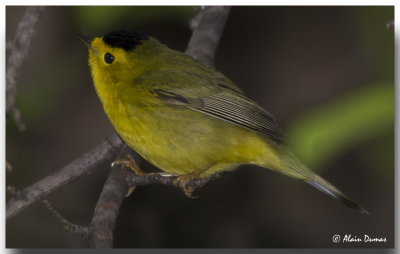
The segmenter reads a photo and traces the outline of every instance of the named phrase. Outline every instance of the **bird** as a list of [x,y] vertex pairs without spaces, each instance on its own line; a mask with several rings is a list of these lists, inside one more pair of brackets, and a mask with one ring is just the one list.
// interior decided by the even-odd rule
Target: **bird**
[[161,170],[177,177],[173,184],[180,187],[187,196],[191,197],[193,190],[189,185],[192,180],[206,178],[227,171],[231,171],[242,165],[249,164],[259,166],[305,182],[362,214],[368,214],[368,211],[350,199],[333,185],[304,165],[290,150],[288,139],[271,113],[246,96],[238,86],[215,68],[205,64],[183,53],[169,48],[153,37],[141,32],[117,30],[92,39],[85,36],[79,36],[88,48],[90,69],[95,89],[103,106],[105,112],[116,131],[126,144],[146,160]]

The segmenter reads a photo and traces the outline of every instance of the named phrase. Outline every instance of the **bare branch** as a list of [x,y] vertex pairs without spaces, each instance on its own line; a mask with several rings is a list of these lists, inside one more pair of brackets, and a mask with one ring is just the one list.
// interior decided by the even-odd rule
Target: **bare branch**
[[[135,186],[139,186],[153,184],[161,184],[170,186],[174,186],[174,180],[178,177],[176,176],[165,176],[161,174],[157,173],[148,174],[140,175],[136,175],[132,172],[127,176],[126,181],[129,187]],[[207,178],[203,178],[195,179],[188,183],[188,187],[190,187],[194,189],[200,187],[204,186],[206,183],[218,177],[217,173]]]
[[90,174],[98,166],[111,160],[115,151],[122,146],[122,142],[116,134],[113,134],[98,146],[93,149],[74,161],[60,169],[51,175],[46,177],[32,185],[18,192],[7,202],[6,209],[6,218],[9,219],[28,207],[33,203],[45,197],[51,193],[65,185],[74,181],[86,174]]
[[128,170],[122,170],[121,167],[113,167],[110,172],[103,189],[95,209],[90,228],[89,241],[90,246],[97,248],[112,248],[113,244],[113,233],[118,213],[124,197],[128,190],[124,177],[126,176]]
[[[102,192],[95,209],[89,237],[90,245],[97,248],[111,248],[113,245],[113,233],[120,206],[129,188],[133,188],[137,185],[145,185],[155,183],[159,183],[169,185],[173,185],[173,181],[176,177],[164,177],[158,174],[137,176],[123,168],[119,167],[113,167],[103,188]],[[195,28],[188,46],[186,53],[207,64],[212,65],[216,49],[223,30],[224,25],[229,12],[229,7],[221,7],[216,6],[203,8],[200,18],[195,17],[199,22],[194,22]],[[204,185],[210,178],[205,179],[199,179],[192,181],[189,185],[192,187],[198,187]]]
[[210,7],[205,7],[201,14],[197,25],[197,27],[195,23],[195,29],[189,42],[188,46],[185,53],[201,61],[202,62],[212,66],[214,65],[214,59],[216,50],[223,31],[224,26],[230,10],[230,7],[216,6]]
[[[89,245],[96,248],[111,248],[113,244],[113,232],[120,207],[124,198],[128,191],[129,187],[126,182],[129,172],[125,168],[118,166],[113,166],[105,183],[94,211],[90,227],[89,238]],[[129,153],[133,152],[130,148],[124,145],[116,159],[121,159]],[[134,155],[138,164],[141,160],[137,154]]]
[[127,174],[127,170],[123,170],[119,167],[113,167],[110,172],[98,202],[95,209],[91,224],[89,242],[90,246],[97,248],[112,248],[113,244],[113,233],[118,213],[125,195],[128,189],[126,184],[123,184],[124,180],[123,177]]
[[[136,175],[133,171],[122,166],[114,166],[111,170],[103,189],[95,209],[89,232],[89,242],[90,246],[98,248],[112,248],[113,244],[113,232],[121,204],[129,189],[134,188],[137,186],[153,184],[160,184],[172,186],[175,184],[173,183],[177,176],[164,176],[158,173],[154,173],[141,175]],[[212,177],[199,179],[195,179],[188,183],[188,186],[194,188],[201,187],[210,180],[215,179],[217,175],[212,176]],[[122,152],[120,158],[126,155],[126,153]]]
[[89,232],[89,228],[85,226],[74,224],[70,222],[61,215],[50,203],[47,199],[45,199],[41,201],[47,209],[57,220],[62,226],[64,230],[75,235],[80,235],[84,237],[88,237]]
[[20,78],[20,74],[28,54],[33,37],[34,39],[37,24],[45,7],[36,6],[34,7],[27,7],[27,8],[17,28],[14,40],[11,43],[7,44],[9,49],[11,50],[11,54],[8,60],[6,79],[6,112],[11,114],[17,126],[20,130],[24,130],[26,127],[22,119],[19,111],[16,105],[17,85]]
[[198,14],[191,19],[189,23],[189,26],[192,31],[196,29],[200,22],[200,20],[202,15],[202,11],[207,7],[203,6],[198,6],[194,8],[194,11],[198,11]]

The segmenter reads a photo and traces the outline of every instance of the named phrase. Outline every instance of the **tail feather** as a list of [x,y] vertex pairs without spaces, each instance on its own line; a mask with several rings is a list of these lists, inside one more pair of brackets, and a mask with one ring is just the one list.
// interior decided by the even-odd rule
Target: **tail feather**
[[340,201],[346,206],[350,208],[355,210],[360,213],[369,215],[369,212],[365,209],[350,199],[335,187],[324,180],[322,178],[318,177],[319,178],[323,180],[323,182],[314,180],[306,180],[307,183],[324,193],[325,193],[336,199]]
[[285,163],[298,174],[298,178],[302,179],[317,189],[326,194],[340,201],[348,207],[353,209],[362,214],[369,214],[369,212],[365,209],[350,199],[330,183],[310,170],[309,168],[304,165],[292,154],[289,151],[284,158]]

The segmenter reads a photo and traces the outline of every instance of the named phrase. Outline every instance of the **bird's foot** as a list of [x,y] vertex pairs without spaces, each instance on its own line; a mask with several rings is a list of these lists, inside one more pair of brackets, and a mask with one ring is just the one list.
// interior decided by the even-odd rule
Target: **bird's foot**
[[137,175],[143,175],[147,174],[143,172],[137,164],[133,157],[129,154],[128,154],[126,159],[117,160],[112,163],[112,167],[117,166],[123,166],[132,170]]
[[[142,175],[147,174],[143,172],[137,164],[136,162],[130,154],[128,154],[127,157],[127,159],[123,159],[114,161],[111,166],[113,167],[116,166],[122,166],[131,169],[137,175]],[[130,187],[125,195],[125,197],[129,197],[134,191],[136,188],[136,186],[131,186],[133,187]]]
[[133,187],[130,187],[124,197],[128,197],[133,193],[136,188],[136,186],[131,186]]
[[199,177],[199,176],[201,172],[194,172],[192,173],[179,176],[173,181],[173,185],[176,187],[181,188],[181,189],[186,196],[190,198],[197,198],[197,196],[193,196],[192,193],[197,188],[193,186],[189,186],[189,183],[193,180]]

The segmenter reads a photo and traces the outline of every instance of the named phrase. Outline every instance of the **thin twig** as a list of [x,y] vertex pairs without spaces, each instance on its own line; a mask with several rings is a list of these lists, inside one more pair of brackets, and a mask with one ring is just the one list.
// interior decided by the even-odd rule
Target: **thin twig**
[[[91,224],[89,236],[89,242],[92,247],[101,248],[111,248],[113,245],[113,233],[120,206],[127,191],[137,185],[143,185],[155,183],[159,183],[169,185],[173,185],[174,177],[163,177],[157,174],[151,175],[144,175],[140,176],[136,175],[119,166],[112,168],[110,173],[104,186],[100,197],[96,206]],[[185,53],[207,64],[212,65],[217,46],[222,33],[225,22],[229,12],[229,7],[223,7],[216,6],[203,8],[201,15],[198,22],[195,26],[192,36]],[[198,187],[204,185],[209,179],[193,180],[189,185],[191,187]]]
[[[64,230],[68,232],[77,235],[79,235],[87,238],[89,230],[88,227],[75,224],[74,224],[70,222],[61,215],[50,203],[47,199],[43,199],[42,202],[47,210],[53,215],[62,226]],[[7,186],[7,192],[11,194],[12,195],[18,195],[18,190],[13,186]]]
[[45,197],[59,188],[78,179],[84,175],[90,174],[98,166],[111,161],[115,151],[119,149],[123,144],[119,137],[114,133],[99,145],[79,158],[48,176],[21,191],[7,202],[6,209],[6,219],[9,219],[25,209],[35,202]]
[[37,24],[45,7],[37,6],[34,7],[27,7],[24,15],[18,25],[14,39],[8,46],[11,51],[7,66],[6,81],[6,112],[12,116],[19,130],[24,130],[26,126],[16,105],[17,87],[21,74],[22,69],[28,55],[31,44],[35,35]]
[[77,225],[79,224],[74,224],[70,222],[57,211],[50,203],[47,199],[43,199],[42,202],[46,208],[56,219],[62,226],[64,230],[75,235],[79,235],[84,237],[88,237],[89,232],[89,228],[87,226]]

